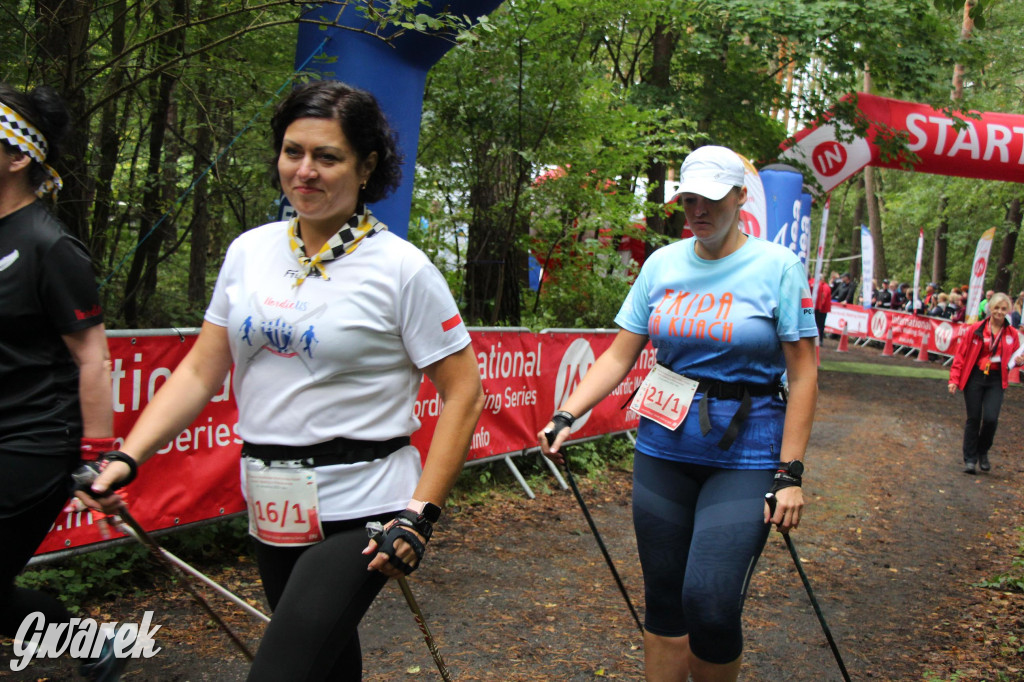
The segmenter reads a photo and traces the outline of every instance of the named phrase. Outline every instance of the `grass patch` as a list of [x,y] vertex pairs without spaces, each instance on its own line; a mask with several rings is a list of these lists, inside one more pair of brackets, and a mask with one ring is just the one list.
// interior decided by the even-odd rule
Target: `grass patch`
[[949,370],[945,368],[936,368],[924,366],[920,367],[909,367],[898,365],[834,361],[821,361],[819,370],[860,374],[929,379],[942,379],[948,381],[949,375]]

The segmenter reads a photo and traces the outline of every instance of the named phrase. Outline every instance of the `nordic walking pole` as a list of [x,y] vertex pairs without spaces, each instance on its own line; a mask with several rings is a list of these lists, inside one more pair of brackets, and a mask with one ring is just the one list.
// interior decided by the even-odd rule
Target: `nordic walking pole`
[[[181,576],[181,583],[193,598],[227,635],[249,661],[253,660],[253,654],[238,636],[212,608],[207,601],[195,590],[187,573],[173,563],[163,555],[163,550],[141,526],[128,511],[126,506],[122,506],[117,515],[131,530],[134,537],[149,550],[150,554],[173,576]],[[72,474],[77,490],[82,490],[91,495],[91,484],[98,476],[98,471],[92,467],[82,466]]]
[[[428,628],[418,604],[409,587],[405,576],[401,575],[396,578],[407,603],[422,634],[442,678],[446,682],[452,682],[452,677]],[[366,529],[370,539],[376,542],[379,548],[382,541],[385,526],[381,522],[372,521],[366,524]]]
[[[161,554],[182,570],[241,608],[254,617],[266,623],[270,622],[270,617],[252,606],[178,557],[161,546]],[[135,533],[128,525],[121,523],[119,528],[127,535]]]
[[[814,594],[808,578],[802,566],[794,544],[788,532],[782,534],[790,554],[807,593],[812,606],[822,628],[844,680],[850,682],[851,680],[829,627],[826,622],[818,602]],[[776,501],[775,495],[769,491],[765,496],[770,512],[774,516]]]
[[[619,589],[641,634],[645,632],[637,612],[633,605],[626,589],[616,569],[613,561],[604,543],[586,504],[579,490],[569,464],[568,454],[563,453],[563,464],[570,487],[581,509]],[[557,431],[550,431],[545,434],[550,446],[557,435]]]
[[428,628],[426,622],[418,605],[409,587],[405,576],[398,576],[397,580],[408,605],[421,632],[442,678],[446,682],[452,682],[452,677]]

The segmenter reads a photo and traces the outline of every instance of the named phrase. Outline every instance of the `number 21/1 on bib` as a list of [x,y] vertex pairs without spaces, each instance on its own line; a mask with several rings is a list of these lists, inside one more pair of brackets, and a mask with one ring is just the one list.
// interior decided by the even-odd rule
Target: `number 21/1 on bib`
[[631,410],[660,424],[674,431],[684,421],[699,383],[676,373],[661,365],[656,365],[646,377],[637,391],[630,405]]
[[315,544],[324,538],[317,508],[317,492],[315,471],[310,468],[292,468],[266,467],[260,460],[246,459],[246,486],[250,534],[268,544],[279,546],[301,546]]

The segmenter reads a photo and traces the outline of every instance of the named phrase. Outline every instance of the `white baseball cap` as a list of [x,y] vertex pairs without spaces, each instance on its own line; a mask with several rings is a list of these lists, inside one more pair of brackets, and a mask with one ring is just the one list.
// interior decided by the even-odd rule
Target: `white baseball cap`
[[688,155],[681,166],[679,192],[696,194],[715,201],[722,199],[733,187],[740,187],[744,186],[745,168],[743,162],[737,154],[726,147],[709,145],[698,148]]

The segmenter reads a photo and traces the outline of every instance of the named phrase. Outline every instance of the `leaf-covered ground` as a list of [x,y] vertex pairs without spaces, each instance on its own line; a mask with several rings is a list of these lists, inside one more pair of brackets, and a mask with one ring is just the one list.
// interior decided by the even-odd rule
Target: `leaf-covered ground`
[[[884,358],[876,347],[837,355],[834,341],[827,341],[822,360],[876,364],[882,374],[822,371],[819,407],[808,455],[805,488],[810,501],[803,526],[793,534],[794,544],[853,680],[1024,680],[1024,594],[980,585],[999,575],[1013,572],[1021,583],[1020,528],[1024,527],[1024,388],[1010,387],[1004,405],[989,475],[969,476],[961,473],[959,449],[964,412],[961,396],[947,396],[944,379],[895,376],[894,368],[940,368],[907,358]],[[517,491],[503,492],[476,504],[448,510],[430,547],[428,561],[410,582],[454,679],[464,681],[642,679],[642,649],[639,634],[571,493],[559,490],[552,479],[551,489],[530,500]],[[744,680],[815,682],[843,679],[781,537],[774,533],[758,566],[747,605]],[[101,620],[138,620],[148,608],[164,626],[157,638],[163,649],[155,658],[131,663],[124,680],[244,680],[247,663],[178,586],[160,579],[159,589],[87,606],[87,614]],[[389,586],[370,610],[362,629],[366,681],[440,679],[398,587]],[[631,529],[629,472],[615,469],[602,478],[579,479],[583,493],[634,603],[642,612],[643,591]],[[262,607],[258,576],[248,557],[231,555],[201,566],[215,579]],[[39,661],[20,677],[8,672],[9,643],[3,642],[0,679],[73,679],[69,662]],[[258,646],[261,624],[224,601],[210,597],[252,647]]]

